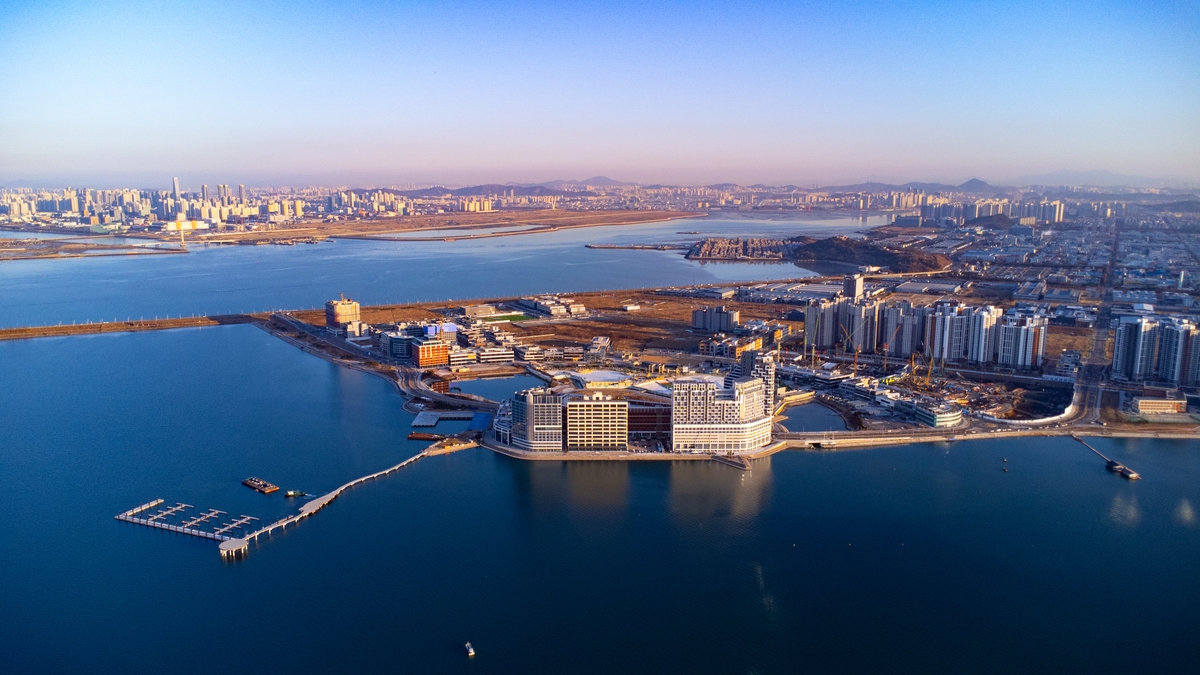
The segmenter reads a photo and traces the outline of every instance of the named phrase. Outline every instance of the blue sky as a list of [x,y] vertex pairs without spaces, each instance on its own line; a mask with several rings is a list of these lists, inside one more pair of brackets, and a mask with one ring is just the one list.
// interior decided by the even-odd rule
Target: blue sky
[[701,183],[727,181],[807,184],[865,180],[1003,180],[1061,170],[1103,171],[1200,181],[1200,3],[686,3],[153,2],[0,2],[0,184],[18,180],[150,184],[178,174],[186,182],[372,184],[427,182],[537,181],[605,175],[644,182]]

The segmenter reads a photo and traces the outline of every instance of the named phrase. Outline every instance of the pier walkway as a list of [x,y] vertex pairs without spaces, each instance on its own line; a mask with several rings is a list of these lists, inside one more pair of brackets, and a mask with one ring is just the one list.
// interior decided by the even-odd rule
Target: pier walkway
[[468,410],[444,411],[435,411],[425,410],[417,414],[410,426],[417,427],[434,427],[442,420],[473,420],[476,415],[476,411]]
[[353,480],[335,489],[304,504],[297,513],[266,525],[239,538],[227,538],[221,541],[219,549],[222,558],[231,558],[247,554],[249,547],[249,543],[278,529],[283,529],[314,514],[326,506],[347,490],[365,482],[379,478],[399,470],[427,456],[429,448],[391,467]]

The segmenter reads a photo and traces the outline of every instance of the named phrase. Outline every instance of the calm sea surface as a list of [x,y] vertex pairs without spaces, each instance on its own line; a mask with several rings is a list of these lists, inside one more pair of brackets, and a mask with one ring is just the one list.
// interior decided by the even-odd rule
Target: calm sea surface
[[783,421],[784,427],[790,431],[802,432],[807,431],[843,431],[847,429],[843,418],[832,410],[814,401],[806,404],[787,408],[785,412],[787,419]]
[[[1057,673],[1200,672],[1200,453],[1195,442],[1098,440],[1096,446],[1146,477],[1133,484],[1107,473],[1096,456],[1071,440],[977,441],[840,452],[784,452],[756,463],[750,475],[713,463],[525,463],[477,449],[422,460],[400,472],[353,489],[315,517],[255,545],[244,561],[222,563],[214,543],[115,522],[114,514],[155,498],[272,520],[298,507],[278,493],[264,497],[239,484],[253,474],[287,488],[319,493],[413,455],[426,444],[406,441],[412,417],[388,382],[313,358],[250,326],[0,342],[0,673],[418,672],[447,673]],[[62,279],[96,285],[96,261],[59,261],[45,290],[25,272],[23,301],[63,317],[91,310]],[[342,243],[309,247],[257,247],[248,253],[296,266],[283,280],[239,262],[252,296],[304,284],[306,251],[343,251]],[[498,397],[531,382],[518,378],[460,383],[464,391]],[[788,413],[801,425],[838,424],[809,404]],[[247,252],[225,248],[187,258],[223,266],[221,255]],[[194,300],[210,297],[221,275],[208,271]],[[356,277],[325,261],[315,265],[342,282]],[[140,297],[139,292],[104,290],[105,303]],[[0,283],[0,307],[9,312],[16,293]],[[480,655],[468,662],[461,645],[470,639]],[[114,274],[153,279],[134,265]],[[186,304],[176,286],[157,296]],[[324,283],[311,282],[318,301],[330,294]]]
[[[406,242],[343,240],[315,245],[277,246],[192,246],[190,254],[0,262],[0,327],[166,316],[216,314],[316,307],[340,293],[369,304],[491,297],[541,292],[594,290],[803,277],[813,274],[792,264],[702,263],[685,260],[679,251],[586,249],[586,243],[628,244],[685,242],[712,235],[748,236],[847,235],[883,223],[881,218],[782,219],[768,220],[723,217],[679,220],[636,226],[583,228],[552,233],[452,242]],[[705,235],[681,235],[682,231],[703,231]]]

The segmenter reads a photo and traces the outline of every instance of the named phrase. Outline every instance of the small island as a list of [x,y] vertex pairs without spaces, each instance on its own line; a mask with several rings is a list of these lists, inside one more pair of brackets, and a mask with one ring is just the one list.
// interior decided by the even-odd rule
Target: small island
[[946,269],[951,261],[943,256],[919,251],[891,249],[868,241],[839,236],[818,240],[804,235],[785,239],[759,238],[706,238],[693,245],[685,256],[690,259],[702,261],[831,262],[860,266],[871,266],[888,269],[893,272],[927,272]]

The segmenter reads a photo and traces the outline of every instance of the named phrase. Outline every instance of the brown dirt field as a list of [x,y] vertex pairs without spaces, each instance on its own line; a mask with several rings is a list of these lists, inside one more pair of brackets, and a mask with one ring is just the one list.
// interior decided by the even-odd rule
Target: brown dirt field
[[[512,332],[517,336],[553,333],[553,337],[529,340],[545,346],[562,346],[587,344],[595,335],[612,337],[614,350],[623,351],[653,349],[696,351],[701,340],[708,336],[707,332],[691,332],[691,310],[715,303],[689,298],[681,298],[638,292],[577,294],[572,296],[590,309],[616,313],[608,315],[565,323],[527,325],[523,323],[513,324]],[[778,319],[780,307],[755,303],[726,302],[718,303],[740,311],[742,322],[752,319]],[[621,312],[619,307],[630,302],[637,303],[642,308],[634,312]],[[783,322],[793,324],[796,331],[802,322]]]
[[[565,322],[543,323],[518,322],[509,324],[508,329],[516,336],[542,336],[527,341],[545,346],[568,346],[589,344],[594,336],[607,336],[613,339],[614,350],[625,351],[652,348],[695,351],[707,333],[690,331],[691,310],[706,306],[723,305],[740,311],[743,322],[753,319],[777,320],[793,326],[793,334],[797,334],[804,323],[781,320],[781,316],[795,307],[674,297],[639,291],[620,291],[572,294],[568,296],[582,303],[590,309],[605,312],[603,316]],[[368,323],[385,323],[437,319],[446,316],[437,310],[462,307],[462,302],[434,302],[408,305],[366,306],[361,308],[361,319]],[[320,309],[292,312],[298,319],[317,326],[324,324],[324,310]],[[641,309],[634,312],[622,312],[620,307],[631,302],[639,304]],[[502,302],[516,298],[472,302]]]
[[[360,319],[369,324],[432,320],[443,318],[443,314],[433,311],[434,307],[445,307],[448,303],[422,303],[424,304],[403,305],[363,306],[360,311]],[[315,310],[304,310],[291,312],[296,318],[312,325],[323,326],[325,321],[324,308]]]
[[891,225],[885,225],[874,228],[870,231],[868,236],[872,238],[887,238],[895,236],[903,236],[942,235],[943,231],[933,228],[898,227]]
[[[390,235],[404,233],[423,234],[423,231],[440,228],[473,229],[520,226],[524,225],[544,229],[560,229],[612,225],[637,224],[704,215],[696,212],[668,211],[574,211],[542,209],[412,216],[380,219],[326,222],[305,221],[276,229],[250,232],[210,232],[186,235],[189,241],[219,240],[240,241],[283,239],[291,237],[338,237]],[[178,233],[170,235],[165,234],[155,237],[176,241]],[[529,233],[518,232],[508,236]]]
[[1076,350],[1087,356],[1091,352],[1094,333],[1093,329],[1080,327],[1050,326],[1048,332],[1045,353],[1048,358],[1057,358],[1065,350]]

